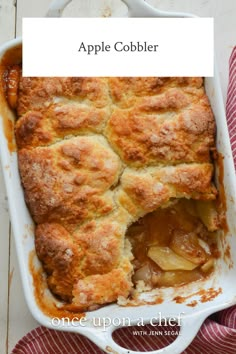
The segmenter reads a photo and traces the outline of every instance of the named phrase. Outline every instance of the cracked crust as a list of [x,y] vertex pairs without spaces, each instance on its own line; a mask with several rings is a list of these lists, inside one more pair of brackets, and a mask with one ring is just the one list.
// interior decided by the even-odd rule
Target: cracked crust
[[36,225],[35,241],[37,253],[48,276],[48,284],[53,293],[71,304],[72,308],[82,311],[115,301],[120,297],[126,298],[130,293],[132,288],[131,276],[133,269],[131,264],[132,256],[129,243],[124,237],[128,226],[142,216],[168,204],[172,199],[181,198],[204,200],[211,200],[216,198],[216,190],[212,182],[213,169],[210,153],[214,148],[215,123],[208,99],[205,95],[202,78],[21,78],[17,105],[18,119],[15,126],[16,139],[18,147],[19,167],[26,200]]
[[[172,99],[172,96],[169,101],[167,94],[161,94],[155,98],[157,106],[152,106],[153,97],[149,100],[145,98],[150,104],[148,111],[141,106],[135,106],[130,109],[114,109],[106,129],[106,135],[115,150],[126,164],[136,167],[142,167],[148,165],[156,165],[159,163],[171,165],[175,164],[197,162],[210,162],[210,149],[214,144],[214,139],[215,127],[212,112],[206,97],[201,98],[198,102],[191,102],[190,97],[181,101],[181,96],[181,91],[176,98],[177,103],[173,112],[168,106]],[[162,107],[166,107],[164,111]]]
[[107,145],[106,141],[101,137],[88,137],[84,136],[64,140],[49,147],[39,147],[36,149],[21,149],[18,153],[21,177],[25,190],[26,201],[29,206],[33,217],[36,223],[53,222],[61,224],[71,231],[80,223],[88,219],[99,217],[105,215],[113,210],[115,206],[112,194],[110,188],[117,183],[121,168],[121,164],[117,156]]

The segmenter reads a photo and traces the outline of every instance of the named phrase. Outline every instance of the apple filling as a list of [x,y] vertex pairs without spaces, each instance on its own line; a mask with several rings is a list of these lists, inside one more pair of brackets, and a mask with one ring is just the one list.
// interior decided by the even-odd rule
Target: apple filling
[[219,220],[214,203],[211,201],[198,201],[183,199],[173,202],[168,208],[160,208],[153,212],[145,216],[129,227],[126,235],[131,243],[134,256],[133,266],[134,266],[133,282],[136,283],[141,280],[147,285],[154,287],[164,287],[181,285],[204,278],[214,269],[215,260],[218,256],[216,231],[219,227]]

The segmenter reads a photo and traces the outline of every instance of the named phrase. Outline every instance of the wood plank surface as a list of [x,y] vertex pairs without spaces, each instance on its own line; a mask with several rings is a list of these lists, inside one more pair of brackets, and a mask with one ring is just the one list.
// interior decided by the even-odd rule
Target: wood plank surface
[[22,284],[19,271],[18,263],[14,241],[13,236],[11,236],[10,249],[10,266],[9,277],[11,281],[9,283],[9,305],[8,316],[9,320],[8,337],[8,346],[9,350],[8,353],[10,353],[13,348],[18,341],[20,339],[27,333],[32,329],[38,327],[39,325],[34,319],[31,314],[27,306],[23,292]]
[[[10,250],[9,275],[10,273],[11,281],[9,288],[9,303],[8,316],[9,320],[8,333],[8,353],[12,353],[11,352],[17,342],[28,332],[39,325],[32,316],[27,306],[23,292],[22,284],[21,280],[13,235],[11,235]],[[17,37],[22,35],[22,17],[43,17],[47,10],[50,1],[46,0],[35,1],[27,0],[17,0],[17,7],[15,28]]]
[[[10,229],[9,218],[7,204],[7,200],[1,167],[0,170],[0,353],[7,353],[8,349],[8,330],[9,314],[8,310],[9,294],[8,290],[9,278],[9,257]],[[4,0],[0,0],[0,44],[15,37],[15,21],[16,9],[14,1]]]
[[2,173],[2,171],[0,168],[0,353],[5,353],[8,345],[8,299],[9,265],[9,228],[10,228],[8,212],[6,195]]
[[1,44],[15,37],[15,26],[16,6],[16,1],[14,0],[0,0],[0,44]]

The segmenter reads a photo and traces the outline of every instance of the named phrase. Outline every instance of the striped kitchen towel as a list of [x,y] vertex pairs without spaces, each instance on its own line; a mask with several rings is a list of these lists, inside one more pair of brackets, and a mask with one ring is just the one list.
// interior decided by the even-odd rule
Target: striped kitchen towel
[[234,164],[236,168],[236,48],[235,46],[230,59],[229,76],[229,83],[227,96],[226,109],[226,114],[230,137],[232,150],[234,159]]
[[[61,332],[43,327],[38,327],[21,339],[15,347],[12,354],[102,354],[105,353],[89,340],[81,335],[72,333]],[[217,313],[207,319],[202,326],[198,334],[191,344],[182,354],[236,354],[236,305],[223,311]],[[115,331],[114,338],[118,344],[129,349],[137,351],[150,351],[164,347],[176,338],[178,328],[174,327],[169,328],[173,334],[168,336],[157,336],[151,325],[147,325],[142,327],[126,327]],[[230,59],[230,73],[226,108],[227,118],[235,165],[236,167],[236,48],[235,46]],[[153,330],[153,335],[145,335],[145,333],[151,333]],[[144,335],[137,335],[138,332]]]

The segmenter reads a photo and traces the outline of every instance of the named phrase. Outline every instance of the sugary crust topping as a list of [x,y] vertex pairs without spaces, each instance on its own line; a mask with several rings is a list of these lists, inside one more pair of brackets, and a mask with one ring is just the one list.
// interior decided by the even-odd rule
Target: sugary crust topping
[[[203,86],[203,82],[202,78],[184,78],[178,77],[166,78],[152,77],[148,78],[145,77],[141,78],[109,78],[109,84],[111,92],[111,96],[114,103],[118,106],[122,108],[127,108],[133,106],[140,101],[140,98],[144,98],[144,102],[152,102],[154,96],[160,95],[169,89],[174,88],[179,88],[184,92],[188,92],[192,94],[197,96],[201,95],[204,91]],[[179,105],[175,101],[174,105]],[[168,102],[167,105],[171,105]]]
[[[73,303],[78,309],[83,310],[85,306],[89,308],[91,307],[116,301],[120,296],[127,298],[130,292],[132,285],[131,281],[127,278],[127,274],[131,272],[132,268],[129,263],[126,267],[123,265],[118,269],[114,269],[110,272],[103,275],[99,274],[92,275],[78,281],[73,291]],[[123,266],[125,269],[123,270]]]
[[[54,293],[67,301],[73,300],[73,305],[78,310],[82,310],[93,305],[100,305],[104,303],[104,299],[106,299],[105,303],[115,301],[118,296],[128,296],[131,286],[130,276],[132,269],[130,261],[132,257],[128,240],[124,240],[124,233],[127,225],[130,221],[130,215],[120,207],[120,210],[114,212],[106,217],[89,221],[85,223],[80,227],[72,232],[68,232],[61,224],[53,223],[42,223],[37,226],[35,236],[36,251],[48,275],[48,282],[49,286]],[[91,290],[96,289],[96,294]],[[84,302],[86,297],[88,303]]]
[[42,223],[37,226],[35,234],[35,243],[36,251],[39,256],[48,275],[48,283],[50,288],[54,293],[59,295],[66,301],[70,301],[72,298],[72,294],[73,282],[79,275],[77,264],[83,257],[83,255],[79,248],[74,244],[70,233],[63,227],[59,224],[53,223]]
[[210,153],[214,148],[215,125],[213,115],[200,78],[21,78],[20,83],[17,110],[19,119],[16,123],[15,131],[18,148],[19,167],[27,204],[36,223],[36,247],[37,253],[48,275],[48,285],[53,292],[79,310],[85,310],[128,296],[132,288],[131,277],[132,273],[130,245],[124,241],[125,233],[129,225],[143,215],[167,204],[174,198],[190,198],[202,200],[210,200],[215,198],[216,190],[212,183],[213,168]]
[[[204,163],[206,164],[189,164],[156,168],[149,168],[143,171],[136,171],[127,168],[124,172],[121,179],[121,191],[126,194],[138,208],[136,206],[136,211],[130,211],[136,219],[166,204],[171,198],[187,198],[208,200],[215,199],[216,195],[216,189],[211,183],[213,172],[213,168],[211,164]],[[121,198],[120,203],[124,206],[128,204],[126,200],[122,202]]]
[[26,193],[26,200],[30,208],[33,218],[37,223],[54,222],[64,225],[68,230],[72,230],[80,223],[87,219],[90,219],[105,215],[113,210],[115,206],[110,188],[117,183],[121,169],[121,164],[116,154],[110,149],[105,140],[101,136],[97,137],[81,136],[62,141],[48,147],[39,147],[35,149],[21,149],[18,153],[21,177]]
[[82,101],[96,108],[102,108],[108,105],[109,101],[110,101],[108,89],[105,79],[93,78],[24,78],[22,77],[20,82],[19,93],[19,98],[17,108],[17,112],[19,117],[30,111],[39,111],[44,113],[50,105],[55,104],[69,100],[80,102]]
[[214,144],[214,139],[215,127],[212,113],[208,101],[204,98],[195,103],[188,102],[182,109],[170,110],[166,109],[155,112],[155,109],[148,112],[146,110],[142,111],[138,106],[127,110],[123,109],[115,109],[112,114],[107,126],[106,135],[115,150],[126,164],[132,166],[141,167],[145,165],[170,164],[188,163],[195,162],[210,162],[210,149]]
[[43,113],[39,111],[29,111],[20,119],[16,122],[16,140],[19,148],[27,147],[48,146],[70,135],[76,136],[77,134],[101,133],[109,116],[109,108],[104,108],[100,109],[84,106],[77,103],[69,102],[70,103],[65,103],[51,107]]

